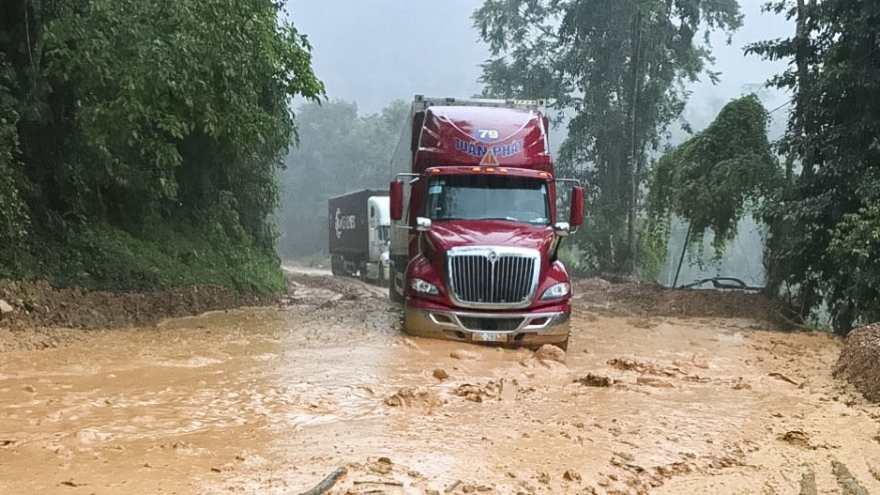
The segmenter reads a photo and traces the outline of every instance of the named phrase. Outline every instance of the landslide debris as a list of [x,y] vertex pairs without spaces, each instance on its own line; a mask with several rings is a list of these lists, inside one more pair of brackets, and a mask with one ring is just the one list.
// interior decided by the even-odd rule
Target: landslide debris
[[880,322],[854,330],[848,335],[843,349],[834,369],[834,376],[846,380],[862,393],[867,400],[880,403]]
[[[632,282],[622,283],[612,283],[601,278],[594,277],[578,280],[573,283],[573,296],[582,308],[588,311],[611,316],[649,317],[696,317],[745,318],[764,322],[784,328],[787,324],[777,310],[777,304],[758,293],[731,291],[669,289],[656,284]],[[633,320],[634,326],[651,327],[654,323],[647,320]]]
[[610,387],[614,383],[612,379],[606,376],[589,373],[584,377],[575,379],[573,383],[578,383],[584,386],[593,387]]
[[503,384],[499,381],[490,380],[484,385],[467,384],[462,384],[455,390],[454,394],[474,402],[481,403],[486,399],[498,398],[502,394]]
[[442,404],[441,399],[434,392],[422,387],[404,387],[384,399],[384,403],[388,406],[393,407],[425,409],[429,411]]

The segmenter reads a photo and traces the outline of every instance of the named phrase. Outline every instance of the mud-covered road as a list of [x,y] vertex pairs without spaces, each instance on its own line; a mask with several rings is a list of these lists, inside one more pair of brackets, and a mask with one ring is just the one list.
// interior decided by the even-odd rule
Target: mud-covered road
[[768,331],[762,324],[740,319],[604,316],[579,299],[573,319],[573,341],[564,364],[525,350],[498,349],[404,337],[398,330],[399,311],[378,288],[312,273],[298,276],[293,302],[284,308],[232,311],[167,321],[155,327],[88,332],[54,349],[0,352],[0,494],[299,494],[339,467],[349,470],[329,494],[559,493],[584,494],[743,494],[880,493],[880,410],[830,378],[830,371],[840,351],[839,342],[824,335]]

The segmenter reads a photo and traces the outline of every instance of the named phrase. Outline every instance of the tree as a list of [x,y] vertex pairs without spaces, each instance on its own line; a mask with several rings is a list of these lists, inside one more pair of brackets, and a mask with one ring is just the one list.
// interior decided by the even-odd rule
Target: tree
[[[248,279],[255,263],[275,287],[283,281],[274,252],[274,232],[267,218],[278,202],[276,172],[295,133],[290,103],[294,95],[316,100],[323,95],[323,86],[312,71],[310,44],[293,26],[278,19],[283,2],[272,0],[183,0],[171,2],[144,2],[133,0],[8,0],[0,5],[0,107],[13,117],[0,116],[0,168],[23,164],[20,179],[12,173],[0,181],[16,180],[30,220],[27,243],[32,253],[32,274],[58,283],[117,288],[217,280],[246,289],[254,285],[229,281]],[[131,263],[129,280],[102,266],[114,261]],[[155,239],[165,237],[193,241],[190,246],[162,247]],[[159,250],[174,263],[151,259]],[[187,270],[177,262],[194,270],[192,278],[178,276]]]
[[720,258],[726,245],[736,237],[738,223],[748,211],[754,212],[762,200],[770,196],[780,179],[780,171],[767,136],[768,113],[754,94],[730,101],[707,128],[678,146],[666,152],[652,170],[646,201],[653,240],[660,245],[665,254],[668,240],[668,226],[673,214],[689,223],[686,244],[702,246],[703,235],[710,230],[714,235],[715,256]]
[[846,334],[854,325],[875,321],[879,315],[876,304],[880,297],[873,260],[880,258],[878,207],[880,203],[880,148],[877,137],[880,133],[880,38],[877,34],[880,23],[880,3],[851,0],[826,0],[822,2],[797,0],[772,2],[767,8],[797,19],[798,31],[793,38],[763,42],[750,46],[749,51],[770,59],[791,59],[791,68],[770,83],[794,91],[793,105],[786,137],[781,144],[781,150],[789,155],[789,180],[776,193],[764,214],[772,231],[768,249],[768,271],[771,287],[786,294],[806,319],[824,304],[829,310],[835,331]]
[[489,44],[493,57],[484,64],[485,94],[498,97],[551,98],[556,109],[571,113],[567,138],[560,150],[559,173],[580,177],[588,185],[588,217],[581,241],[597,270],[634,274],[637,258],[636,228],[640,211],[639,198],[648,165],[648,151],[657,149],[667,126],[681,114],[686,94],[684,84],[705,73],[713,80],[717,75],[705,69],[711,58],[707,40],[701,45],[696,35],[702,27],[730,31],[740,27],[741,17],[737,0],[702,1],[698,0],[486,0],[473,16],[483,40]]
[[281,174],[282,194],[281,206],[275,217],[282,235],[278,242],[278,250],[282,257],[304,256],[319,252],[326,252],[328,235],[327,204],[330,197],[365,188],[387,189],[390,178],[389,161],[397,142],[409,108],[405,102],[399,100],[393,102],[379,114],[359,116],[354,102],[336,101],[322,104],[312,103],[301,106],[298,111],[300,146],[290,152],[286,159],[287,167]]
[[[28,212],[21,195],[21,184],[22,180],[21,165],[18,159],[18,114],[14,107],[10,87],[15,82],[11,79],[13,73],[4,54],[0,52],[0,255],[16,263],[16,253],[24,248],[26,236],[30,226]],[[15,268],[11,266],[0,267],[0,277],[9,274],[3,273]]]

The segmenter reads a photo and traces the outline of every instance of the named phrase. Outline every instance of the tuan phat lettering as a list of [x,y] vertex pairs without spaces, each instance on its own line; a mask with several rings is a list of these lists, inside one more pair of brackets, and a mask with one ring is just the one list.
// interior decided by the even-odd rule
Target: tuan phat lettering
[[342,232],[345,230],[352,230],[356,228],[356,219],[355,215],[343,215],[341,209],[337,208],[335,216],[335,232],[337,239],[341,238]]
[[457,150],[475,157],[482,158],[490,149],[496,157],[509,157],[523,152],[523,140],[516,140],[507,144],[494,144],[492,145],[477,143],[473,141],[467,141],[457,138],[454,139],[456,151]]

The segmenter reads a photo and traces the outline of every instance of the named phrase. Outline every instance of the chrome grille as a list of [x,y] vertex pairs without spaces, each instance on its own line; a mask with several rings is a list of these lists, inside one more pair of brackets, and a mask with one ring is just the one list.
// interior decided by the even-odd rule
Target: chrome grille
[[448,258],[449,287],[454,300],[457,304],[467,307],[504,307],[515,308],[529,305],[536,289],[539,266],[539,254],[536,250],[520,248],[463,247],[450,249]]

